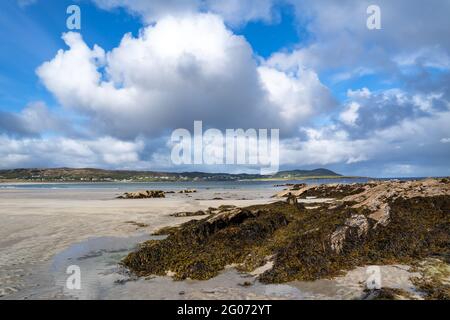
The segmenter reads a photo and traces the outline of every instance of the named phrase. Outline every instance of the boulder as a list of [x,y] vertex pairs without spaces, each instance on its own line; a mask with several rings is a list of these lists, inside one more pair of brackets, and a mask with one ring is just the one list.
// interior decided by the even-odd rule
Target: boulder
[[123,199],[137,199],[156,198],[165,198],[165,192],[160,190],[146,190],[144,191],[127,192],[116,198]]

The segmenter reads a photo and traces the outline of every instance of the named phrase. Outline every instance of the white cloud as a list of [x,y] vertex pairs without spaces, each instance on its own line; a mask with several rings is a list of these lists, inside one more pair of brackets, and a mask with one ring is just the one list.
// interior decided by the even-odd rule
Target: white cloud
[[263,66],[258,68],[261,80],[265,88],[269,93],[269,98],[272,103],[279,107],[280,113],[285,123],[301,123],[315,115],[319,114],[330,109],[336,104],[327,88],[321,83],[316,73],[311,70],[298,70],[296,74],[283,72],[270,67]]
[[[284,140],[281,145],[280,158],[281,165],[301,166],[310,165],[328,165],[341,163],[352,164],[369,161],[376,165],[383,166],[383,163],[398,162],[407,160],[421,164],[432,162],[440,163],[447,161],[450,156],[450,149],[438,148],[437,137],[450,134],[448,123],[450,119],[450,112],[437,113],[432,117],[428,117],[417,119],[406,119],[388,128],[375,131],[371,136],[357,139],[351,137],[348,132],[335,126],[318,129],[304,129],[307,136],[303,139],[296,138]],[[396,166],[390,168],[397,169],[397,177],[405,173],[406,166]],[[383,176],[383,172],[375,170],[375,176]],[[421,171],[417,170],[416,175]]]
[[297,65],[311,67],[317,71],[330,70],[339,71],[344,69],[348,75],[352,72],[361,68],[375,72],[383,71],[393,75],[398,71],[398,66],[402,67],[417,63],[422,65],[448,69],[450,42],[447,31],[450,27],[450,22],[447,13],[450,9],[450,1],[432,0],[427,2],[426,8],[420,3],[407,0],[378,0],[376,4],[380,7],[382,30],[369,30],[366,26],[367,15],[366,10],[368,6],[374,4],[372,0],[363,0],[356,3],[351,0],[345,0],[332,2],[324,0],[288,0],[295,7],[297,20],[313,35],[314,41],[306,45],[299,45],[298,49],[288,53],[274,54],[274,62],[279,56],[284,56],[285,67],[291,67]]
[[368,88],[364,87],[365,88],[355,90],[349,89],[347,92],[347,96],[350,98],[354,99],[369,98],[372,94]]
[[140,140],[136,140],[131,142],[122,141],[109,137],[103,137],[89,140],[81,139],[73,139],[60,137],[42,138],[24,138],[18,139],[9,137],[5,135],[0,135],[0,156],[2,160],[0,168],[23,167],[29,167],[51,166],[58,167],[62,166],[79,167],[130,167],[140,162],[140,158],[139,153],[144,149],[144,142]]
[[353,141],[348,138],[345,132],[339,131],[334,132],[330,135],[326,135],[320,130],[314,130],[310,129],[307,133],[307,137],[305,140],[295,139],[286,140],[282,142],[280,153],[281,161],[281,165],[289,165],[299,167],[310,165],[329,165],[343,162],[349,164],[366,160],[369,158],[368,153],[370,149],[366,141],[362,140],[358,141]]
[[237,26],[247,22],[256,20],[271,21],[272,13],[273,0],[228,0],[226,1],[220,0],[154,0],[150,1],[146,0],[93,0],[100,8],[109,10],[120,7],[125,8],[132,13],[140,16],[148,24],[156,22],[170,15],[179,17],[200,12],[209,12],[220,15],[227,23]]
[[[124,8],[133,14],[141,16],[145,26],[137,37],[127,34],[118,47],[108,52],[97,46],[89,47],[77,33],[69,32],[62,37],[70,49],[59,51],[55,57],[38,68],[37,73],[44,85],[67,110],[73,110],[89,119],[88,127],[90,138],[45,137],[46,132],[54,131],[67,133],[67,124],[41,104],[31,104],[19,113],[2,112],[0,119],[0,156],[4,167],[39,164],[77,166],[100,166],[146,168],[155,165],[171,168],[168,146],[153,146],[149,139],[162,139],[173,129],[180,127],[191,129],[194,120],[203,120],[205,125],[220,128],[282,128],[281,164],[291,166],[371,163],[378,174],[412,174],[424,164],[446,166],[450,153],[442,144],[450,143],[448,88],[446,77],[449,68],[448,3],[437,0],[427,2],[427,9],[405,0],[379,2],[382,12],[382,31],[369,31],[366,26],[368,0],[358,2],[343,0],[335,3],[319,0],[290,0],[283,2],[294,4],[298,21],[312,34],[311,41],[300,43],[296,50],[276,52],[267,60],[257,57],[244,37],[236,35],[226,26],[239,27],[249,21],[263,20],[268,23],[276,14],[273,1],[168,0],[92,0],[103,9]],[[379,91],[372,87],[347,91],[347,98],[340,111],[330,112],[336,103],[317,75],[323,72],[333,84],[367,75],[382,76],[384,85],[391,75],[400,89]],[[428,67],[439,69],[437,73],[427,74]]]
[[103,9],[109,10],[121,7],[126,9],[133,14],[141,16],[146,23],[153,23],[168,15],[174,15],[192,13],[196,12],[200,7],[200,1],[196,0],[154,0],[150,1],[146,0],[92,0],[96,5]]
[[[195,120],[202,120],[206,125],[221,128],[278,128],[283,125],[286,135],[293,131],[299,123],[308,121],[310,115],[317,114],[332,104],[330,95],[313,71],[303,71],[291,76],[264,66],[258,68],[250,46],[243,37],[234,35],[216,14],[197,14],[178,18],[168,17],[160,19],[155,25],[144,28],[138,38],[126,34],[119,45],[109,53],[97,46],[90,50],[79,34],[70,32],[62,36],[70,50],[60,50],[55,58],[39,67],[37,73],[48,90],[54,94],[63,106],[76,109],[88,115],[97,129],[104,133],[122,138],[133,138],[140,134],[159,134],[165,130],[172,130],[179,127],[190,128]],[[242,113],[251,115],[243,118]],[[281,79],[281,85],[276,82]]]
[[209,10],[222,16],[225,21],[233,25],[239,25],[249,21],[262,20],[268,22],[272,20],[272,7],[275,1],[271,0],[248,0],[244,1],[240,0],[229,0],[225,1],[221,0],[206,0],[206,8]]
[[358,113],[360,106],[358,103],[354,102],[351,102],[348,107],[340,114],[339,119],[346,124],[350,126],[352,126],[356,124],[356,120],[358,119]]
[[66,120],[50,111],[44,102],[37,101],[29,104],[18,113],[0,111],[0,133],[5,133],[22,136],[26,136],[39,135],[43,133],[54,132],[63,132],[67,133],[73,130]]

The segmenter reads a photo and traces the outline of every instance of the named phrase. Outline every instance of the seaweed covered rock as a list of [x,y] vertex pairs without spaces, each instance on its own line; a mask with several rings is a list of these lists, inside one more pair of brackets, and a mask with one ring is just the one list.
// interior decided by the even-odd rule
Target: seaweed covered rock
[[347,196],[358,194],[366,190],[371,185],[367,184],[352,183],[354,184],[339,184],[323,185],[313,186],[305,190],[299,195],[303,198],[311,197],[320,198],[328,198],[341,199]]
[[338,253],[340,253],[347,238],[347,237],[352,235],[352,233],[359,238],[366,235],[369,229],[369,224],[367,218],[363,215],[359,214],[355,214],[350,217],[346,219],[344,225],[340,226],[332,233],[330,238],[331,246],[332,250]]
[[186,190],[182,190],[178,191],[178,193],[182,193],[186,194],[193,193],[197,193],[197,190],[195,189],[184,189]]
[[414,298],[407,292],[401,289],[395,288],[381,288],[379,289],[371,289],[373,290],[366,289],[363,296],[360,298],[363,300],[410,300]]
[[146,190],[144,191],[127,192],[116,198],[121,199],[136,199],[155,198],[165,198],[165,192],[160,190]]
[[425,300],[450,300],[450,265],[441,259],[428,258],[415,265],[416,271],[420,272],[420,276],[411,279],[416,289],[422,296]]
[[191,212],[184,211],[182,212],[178,212],[170,215],[170,216],[177,217],[183,217],[200,216],[204,216],[209,214],[209,213],[202,210],[197,210],[199,211]]
[[[123,264],[139,275],[164,275],[169,272],[177,279],[208,279],[216,275],[227,265],[234,265],[241,271],[252,272],[268,265],[258,276],[259,280],[266,283],[278,283],[296,280],[312,280],[340,275],[343,271],[370,264],[412,263],[431,256],[450,257],[450,189],[448,183],[437,180],[426,180],[403,183],[392,182],[372,183],[358,186],[363,192],[345,197],[331,204],[324,203],[315,208],[306,209],[293,201],[282,201],[269,204],[252,206],[246,208],[224,207],[211,211],[211,215],[201,220],[187,222],[179,227],[168,230],[169,235],[165,240],[145,242],[137,251],[130,254],[123,260]],[[382,208],[389,208],[388,218],[382,223],[373,214]],[[389,187],[394,187],[395,192],[390,191]]]
[[123,264],[140,275],[147,275],[151,274],[164,275],[170,271],[177,279],[184,279],[188,277],[196,279],[208,279],[214,276],[228,264],[236,262],[242,262],[252,249],[260,245],[278,229],[284,226],[288,223],[286,216],[255,208],[242,209],[238,208],[232,208],[199,221],[189,221],[169,235],[167,239],[160,241],[149,241],[143,244],[138,251],[130,254],[124,259]]

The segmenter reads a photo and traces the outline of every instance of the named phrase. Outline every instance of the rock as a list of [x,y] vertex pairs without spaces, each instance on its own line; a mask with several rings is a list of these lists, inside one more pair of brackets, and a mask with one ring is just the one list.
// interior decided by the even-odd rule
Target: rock
[[306,187],[307,185],[303,183],[304,184],[295,184],[291,186],[290,190],[295,191],[301,190],[301,189]]
[[280,198],[289,197],[287,196],[292,195],[298,197],[299,197],[305,192],[309,189],[313,187],[314,186],[309,186],[305,184],[300,184],[302,185],[294,185],[289,187],[289,188],[282,191],[273,196],[273,197]]
[[340,226],[331,234],[330,239],[331,245],[331,249],[336,252],[339,253],[342,251],[345,239],[346,239],[346,234],[349,227],[347,226]]
[[353,215],[346,220],[343,226],[340,226],[330,235],[331,249],[337,253],[341,253],[346,239],[351,231],[355,231],[357,237],[360,238],[366,235],[369,229],[369,223],[364,215]]
[[376,289],[365,289],[364,291],[364,295],[360,298],[363,300],[411,300],[412,296],[406,291],[401,289],[395,288],[388,288],[382,287],[384,288]]
[[198,191],[194,189],[184,189],[186,190],[181,190],[177,193],[182,193],[186,194],[191,193],[195,193]]
[[200,210],[199,210],[195,212],[180,212],[172,214],[170,214],[170,216],[177,217],[183,217],[198,216],[202,216],[210,214]]
[[357,233],[357,237],[361,237],[367,234],[369,227],[368,221],[364,215],[352,215],[351,217],[346,220],[345,225],[351,228],[355,228]]
[[385,226],[389,223],[390,208],[388,204],[382,204],[379,209],[369,215],[369,219],[370,218],[376,221],[375,227],[377,227],[379,225]]
[[296,205],[298,204],[297,197],[296,197],[291,194],[289,194],[287,198],[286,202],[291,205]]
[[[450,184],[438,179],[401,182],[388,181],[357,184],[347,188],[340,185],[323,186],[310,191],[314,194],[345,195],[331,205],[323,205],[307,210],[288,203],[290,199],[242,208],[231,206],[222,206],[205,210],[210,215],[202,219],[189,221],[175,228],[163,230],[168,237],[162,240],[151,240],[143,244],[121,262],[139,276],[154,275],[165,275],[168,270],[174,270],[176,279],[192,279],[205,280],[215,276],[227,266],[235,265],[239,271],[250,273],[265,265],[268,255],[272,263],[271,267],[254,276],[262,283],[282,283],[290,281],[310,281],[338,276],[345,270],[351,270],[358,266],[389,264],[412,264],[432,256],[448,257],[450,237]],[[436,290],[436,280],[431,283],[418,284],[422,292],[427,292],[429,298],[446,296],[448,288],[443,285]]]
[[126,221],[125,223],[134,225],[139,228],[144,228],[149,226],[148,224],[140,222],[132,221]]
[[253,283],[248,281],[246,281],[242,283],[237,284],[240,286],[244,287],[248,287],[253,285]]
[[121,199],[136,199],[155,198],[165,198],[165,192],[160,190],[147,190],[145,191],[127,192],[116,198]]
[[232,205],[220,205],[217,210],[221,212],[236,208],[236,206]]

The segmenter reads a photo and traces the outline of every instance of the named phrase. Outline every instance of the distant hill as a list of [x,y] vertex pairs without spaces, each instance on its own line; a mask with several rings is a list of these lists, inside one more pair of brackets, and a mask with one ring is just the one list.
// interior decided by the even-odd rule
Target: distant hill
[[322,168],[318,168],[320,169],[308,170],[299,170],[281,171],[276,174],[273,175],[272,178],[280,178],[284,179],[293,178],[316,177],[337,177],[342,176],[330,170]]
[[220,181],[239,180],[262,179],[289,179],[313,177],[315,178],[326,177],[339,177],[340,175],[327,169],[281,171],[274,175],[266,176],[255,174],[238,174],[216,173],[192,172],[181,172],[183,173],[169,172],[139,171],[121,170],[108,170],[89,168],[56,168],[42,169],[34,168],[32,169],[20,169],[0,170],[0,181],[10,181],[14,180],[23,181],[52,182],[102,182],[125,181],[141,182],[162,181]]

